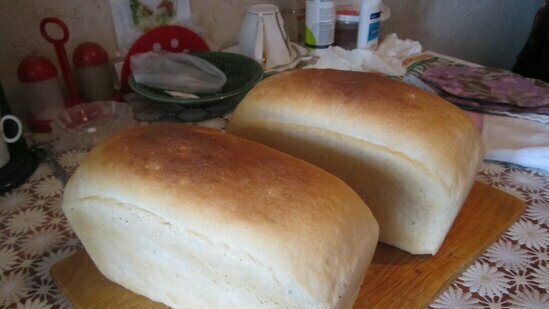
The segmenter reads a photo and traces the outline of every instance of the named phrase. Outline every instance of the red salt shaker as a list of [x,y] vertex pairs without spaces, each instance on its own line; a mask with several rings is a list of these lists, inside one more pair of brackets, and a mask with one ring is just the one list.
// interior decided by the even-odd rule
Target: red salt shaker
[[59,82],[57,78],[57,69],[48,59],[40,56],[28,56],[21,61],[18,68],[18,78],[22,83],[25,88],[25,92],[26,98],[30,107],[30,114],[28,117],[28,123],[31,130],[35,132],[47,132],[51,131],[50,123],[61,111],[65,109],[65,99],[62,93]]
[[82,97],[84,101],[88,102],[106,100],[112,99],[114,95],[114,88],[111,71],[109,67],[109,61],[107,53],[99,44],[91,42],[84,42],[77,46],[73,54],[73,61],[77,83]]

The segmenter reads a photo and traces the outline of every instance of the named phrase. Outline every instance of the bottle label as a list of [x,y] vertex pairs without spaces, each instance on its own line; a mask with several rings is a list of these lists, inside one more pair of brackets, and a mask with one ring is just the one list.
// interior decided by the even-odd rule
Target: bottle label
[[379,35],[380,22],[379,20],[371,23],[370,23],[369,27],[368,36],[368,41],[371,41],[377,39]]

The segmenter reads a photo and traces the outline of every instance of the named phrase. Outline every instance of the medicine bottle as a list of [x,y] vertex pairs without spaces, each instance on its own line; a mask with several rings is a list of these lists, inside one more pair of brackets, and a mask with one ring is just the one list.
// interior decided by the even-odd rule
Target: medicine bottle
[[327,48],[334,43],[335,21],[335,4],[333,0],[307,0],[306,5],[306,18],[305,41],[305,46],[311,49],[322,49]]
[[381,13],[381,0],[362,0],[360,6],[360,17],[357,44],[358,49],[368,49],[373,50],[377,49],[379,34],[380,23]]

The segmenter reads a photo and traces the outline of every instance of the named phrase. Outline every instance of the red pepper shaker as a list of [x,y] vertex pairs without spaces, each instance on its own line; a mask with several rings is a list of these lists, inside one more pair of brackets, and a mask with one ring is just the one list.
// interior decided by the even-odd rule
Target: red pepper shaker
[[37,132],[47,132],[51,131],[50,123],[65,107],[65,100],[61,90],[59,82],[57,78],[57,68],[47,59],[40,56],[30,56],[23,59],[18,68],[18,79],[24,84],[26,97],[31,110],[28,118],[28,122],[31,130]]
[[114,94],[114,88],[111,71],[109,68],[109,61],[107,53],[99,44],[91,42],[85,42],[78,45],[75,50],[73,56],[73,63],[75,67],[76,79],[83,99],[87,102],[113,99]]

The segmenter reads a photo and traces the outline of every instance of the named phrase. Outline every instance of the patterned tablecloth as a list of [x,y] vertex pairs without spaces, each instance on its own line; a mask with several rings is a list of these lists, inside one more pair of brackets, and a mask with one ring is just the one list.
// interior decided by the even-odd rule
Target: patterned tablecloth
[[[549,308],[549,217],[549,173],[506,163],[484,162],[477,179],[516,196],[526,203],[527,208],[518,220],[513,224],[448,287],[433,302],[428,308],[481,308],[524,309]],[[61,208],[63,185],[48,164],[42,163],[34,173],[24,184],[8,193],[0,196],[0,308],[36,309],[59,308],[72,308],[53,281],[49,272],[52,265],[73,253],[82,246],[68,224]],[[58,163],[70,174],[77,168],[88,149],[78,148],[57,149],[54,156]],[[148,120],[171,119],[169,113],[155,108],[154,104],[136,103],[134,107],[135,116]],[[32,134],[27,136],[28,143],[56,143],[51,134]],[[198,124],[221,129],[228,122],[226,117],[205,121]],[[181,111],[174,111],[173,116],[177,118]]]

